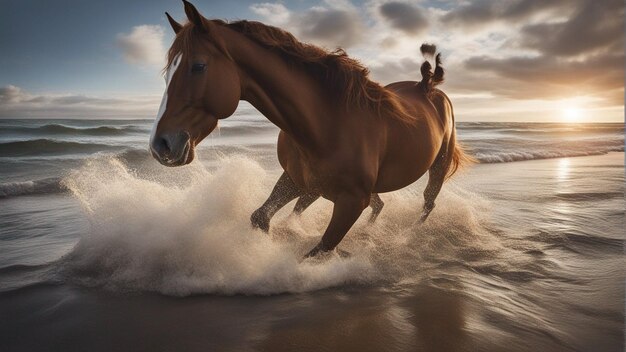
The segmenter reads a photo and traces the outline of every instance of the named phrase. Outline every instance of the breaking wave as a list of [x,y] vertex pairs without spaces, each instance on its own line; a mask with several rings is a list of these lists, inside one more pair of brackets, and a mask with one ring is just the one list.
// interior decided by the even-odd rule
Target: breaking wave
[[543,141],[510,138],[481,140],[477,139],[463,140],[464,144],[468,146],[469,151],[480,163],[499,163],[553,158],[586,156],[597,155],[603,155],[612,152],[624,152],[624,136],[609,136],[601,138],[594,138],[567,140]]
[[520,161],[546,159],[566,157],[570,157],[587,156],[608,154],[610,152],[624,152],[624,145],[621,146],[607,146],[603,148],[599,148],[590,150],[528,150],[506,151],[499,151],[477,152],[473,153],[474,157],[481,163],[500,163]]
[[63,135],[74,136],[78,135],[93,136],[114,136],[123,135],[128,133],[145,132],[150,131],[142,127],[133,125],[119,126],[106,126],[84,127],[77,127],[60,124],[47,124],[39,126],[11,126],[3,128],[5,132],[10,133],[34,135]]
[[37,180],[33,180],[17,182],[12,182],[0,183],[0,198],[12,197],[17,196],[27,195],[42,194],[57,193],[65,191],[65,187],[61,183],[61,179],[54,177],[52,178],[48,178]]

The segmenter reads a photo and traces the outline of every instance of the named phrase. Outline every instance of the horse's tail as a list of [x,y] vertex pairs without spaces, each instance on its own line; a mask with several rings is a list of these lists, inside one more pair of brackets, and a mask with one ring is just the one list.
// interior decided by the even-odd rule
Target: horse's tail
[[[426,93],[430,93],[433,88],[444,82],[444,70],[442,66],[441,53],[437,53],[436,45],[425,43],[421,45],[420,50],[422,54],[427,60],[421,65],[420,71],[422,75],[422,80],[418,83]],[[432,66],[428,60],[428,59],[435,57],[435,69],[433,73]]]
[[471,164],[476,163],[476,159],[467,153],[462,145],[457,141],[456,134],[456,128],[454,120],[454,116],[452,116],[452,130],[448,144],[448,154],[444,157],[452,159],[447,162],[447,169],[445,175],[445,180],[447,180],[455,174],[457,170]]
[[[466,165],[477,162],[476,160],[466,152],[462,145],[456,140],[456,129],[452,105],[448,97],[442,92],[434,87],[444,82],[444,70],[442,66],[441,53],[437,53],[436,45],[424,43],[420,48],[422,55],[427,59],[422,65],[420,70],[422,75],[422,79],[418,84],[435,104],[445,104],[449,105],[450,116],[452,125],[444,155],[445,181],[453,175],[461,168]],[[432,72],[432,66],[428,60],[434,57],[435,61],[435,68]],[[448,109],[438,107],[438,110],[443,111]]]

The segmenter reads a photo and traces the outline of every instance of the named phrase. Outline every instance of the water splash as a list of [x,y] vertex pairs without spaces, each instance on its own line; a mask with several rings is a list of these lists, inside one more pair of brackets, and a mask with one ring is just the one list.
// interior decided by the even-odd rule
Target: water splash
[[[498,252],[500,246],[492,233],[480,226],[480,207],[488,206],[483,201],[458,189],[444,192],[439,201],[440,206],[425,225],[415,224],[422,203],[419,194],[410,190],[384,195],[387,205],[377,223],[369,225],[366,213],[348,234],[340,246],[354,255],[346,260],[334,255],[324,259],[300,261],[303,254],[318,241],[328,222],[331,210],[331,202],[318,201],[300,217],[291,215],[289,206],[274,217],[270,235],[251,229],[248,216],[266,199],[277,176],[248,158],[239,156],[222,159],[216,171],[209,171],[199,163],[158,174],[143,175],[130,169],[120,160],[113,158],[100,158],[91,160],[64,180],[64,184],[81,203],[92,228],[63,261],[65,272],[71,280],[85,285],[125,291],[151,291],[180,296],[204,293],[235,294],[270,294],[308,291],[343,285],[366,284],[415,278],[427,272],[427,268],[447,260],[456,261],[467,257]],[[436,254],[437,261],[429,261]]]

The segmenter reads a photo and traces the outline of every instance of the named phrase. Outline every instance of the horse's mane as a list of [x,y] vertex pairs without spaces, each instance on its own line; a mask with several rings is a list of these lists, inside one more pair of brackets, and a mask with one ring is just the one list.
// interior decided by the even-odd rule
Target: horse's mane
[[[227,22],[220,20],[205,20],[208,30],[205,34],[209,36],[217,48],[229,56],[221,39],[217,36],[212,28],[217,25],[226,27],[240,33],[263,47],[272,51],[280,56],[290,64],[302,68],[318,81],[330,96],[345,104],[346,108],[366,108],[375,112],[380,116],[384,115],[407,122],[413,121],[414,117],[407,113],[400,102],[397,95],[373,81],[369,80],[369,70],[358,61],[348,56],[344,50],[340,49],[329,51],[316,46],[298,41],[292,34],[281,29],[258,22],[242,20],[231,22]],[[193,24],[187,23],[179,32],[175,41],[168,53],[168,60],[167,67],[171,65],[176,55],[180,52],[186,52],[190,50],[195,33]]]

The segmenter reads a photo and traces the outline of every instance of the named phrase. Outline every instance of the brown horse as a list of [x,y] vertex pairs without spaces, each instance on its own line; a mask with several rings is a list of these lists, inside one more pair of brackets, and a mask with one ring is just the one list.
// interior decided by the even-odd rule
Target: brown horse
[[294,211],[299,213],[321,196],[335,203],[331,220],[319,244],[306,255],[312,256],[335,248],[368,205],[374,209],[370,219],[374,220],[384,205],[376,193],[395,191],[411,184],[428,171],[429,177],[421,219],[425,220],[435,206],[434,202],[445,180],[453,174],[464,160],[470,160],[456,142],[452,105],[448,97],[434,86],[443,81],[443,72],[438,55],[434,72],[427,61],[422,67],[423,79],[419,82],[407,81],[393,83],[384,87],[368,79],[368,70],[340,50],[332,52],[300,42],[283,30],[257,22],[245,21],[227,22],[205,19],[190,2],[183,0],[189,22],[182,26],[166,14],[177,37],[169,50],[166,71],[166,89],[151,137],[150,145],[153,156],[167,167],[188,164],[194,159],[194,147],[215,129],[219,120],[231,116],[235,111],[240,100],[246,100],[280,129],[277,148],[279,162],[284,170],[268,199],[251,217],[252,224],[268,232],[270,219],[281,208],[294,199],[299,198]]

